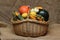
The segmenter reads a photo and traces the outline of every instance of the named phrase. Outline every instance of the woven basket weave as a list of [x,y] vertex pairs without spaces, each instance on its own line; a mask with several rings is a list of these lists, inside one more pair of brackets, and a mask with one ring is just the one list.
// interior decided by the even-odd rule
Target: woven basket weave
[[40,23],[39,21],[27,19],[28,20],[18,21],[14,21],[12,20],[14,30],[17,35],[25,36],[29,36],[34,37],[41,36],[46,34],[48,30],[48,23]]

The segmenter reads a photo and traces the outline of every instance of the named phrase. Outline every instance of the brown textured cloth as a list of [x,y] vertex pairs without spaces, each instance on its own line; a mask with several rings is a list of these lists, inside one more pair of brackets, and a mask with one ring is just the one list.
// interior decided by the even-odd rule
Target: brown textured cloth
[[18,39],[23,40],[60,40],[60,30],[59,32],[60,28],[60,24],[51,24],[53,23],[60,23],[60,0],[0,0],[0,21],[2,21],[7,22],[5,23],[11,24],[11,23],[10,20],[12,16],[12,14],[11,16],[12,11],[17,10],[18,7],[22,5],[30,5],[32,7],[30,8],[41,5],[42,6],[47,10],[48,10],[50,17],[50,25],[51,23],[50,28],[48,29],[50,29],[48,34],[45,36],[36,38],[26,37],[18,36],[14,34],[14,30],[12,33],[12,29],[13,30],[11,25],[9,26],[11,27],[7,26],[9,27],[1,27],[0,29],[1,35],[0,36],[2,40],[6,40],[6,39],[10,40],[8,39],[12,40],[16,39],[20,40]]
[[4,40],[8,40],[6,39],[11,40],[60,40],[60,30],[59,32],[60,28],[60,24],[50,24],[48,34],[45,36],[38,37],[34,38],[30,37],[26,37],[15,35],[15,34],[12,28],[12,25],[11,25],[7,27],[0,28],[1,34],[1,39]]
[[12,16],[12,11],[16,10],[20,7],[18,6],[25,5],[30,5],[32,7],[30,8],[37,6],[41,6],[45,9],[48,10],[50,19],[49,19],[51,23],[60,23],[60,0],[0,0],[0,21],[4,21],[5,22],[10,23],[10,19]]

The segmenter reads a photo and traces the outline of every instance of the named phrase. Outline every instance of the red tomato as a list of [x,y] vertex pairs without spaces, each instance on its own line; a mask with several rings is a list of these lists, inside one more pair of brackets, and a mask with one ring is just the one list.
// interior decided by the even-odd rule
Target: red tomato
[[28,13],[30,8],[27,6],[21,6],[20,8],[19,6],[19,11],[21,14],[24,13]]

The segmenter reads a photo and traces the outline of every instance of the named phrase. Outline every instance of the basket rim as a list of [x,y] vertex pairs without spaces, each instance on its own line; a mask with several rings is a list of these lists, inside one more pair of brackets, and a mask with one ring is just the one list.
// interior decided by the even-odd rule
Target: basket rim
[[14,21],[12,20],[14,19],[11,19],[12,24],[18,24],[24,22],[32,22],[42,24],[46,24],[47,25],[49,21],[45,22],[35,20],[29,19],[25,19],[21,21],[20,20]]

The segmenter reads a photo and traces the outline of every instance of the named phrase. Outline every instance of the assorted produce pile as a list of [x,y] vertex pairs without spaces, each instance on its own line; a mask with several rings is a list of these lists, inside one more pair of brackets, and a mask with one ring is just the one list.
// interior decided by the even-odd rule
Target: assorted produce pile
[[49,18],[49,14],[46,10],[41,7],[37,7],[31,8],[28,6],[27,6],[23,5],[25,6],[20,6],[18,9],[18,11],[14,11],[13,14],[13,19],[14,21],[21,20],[21,21],[28,18],[32,20],[42,21],[43,23],[43,21],[47,22]]

